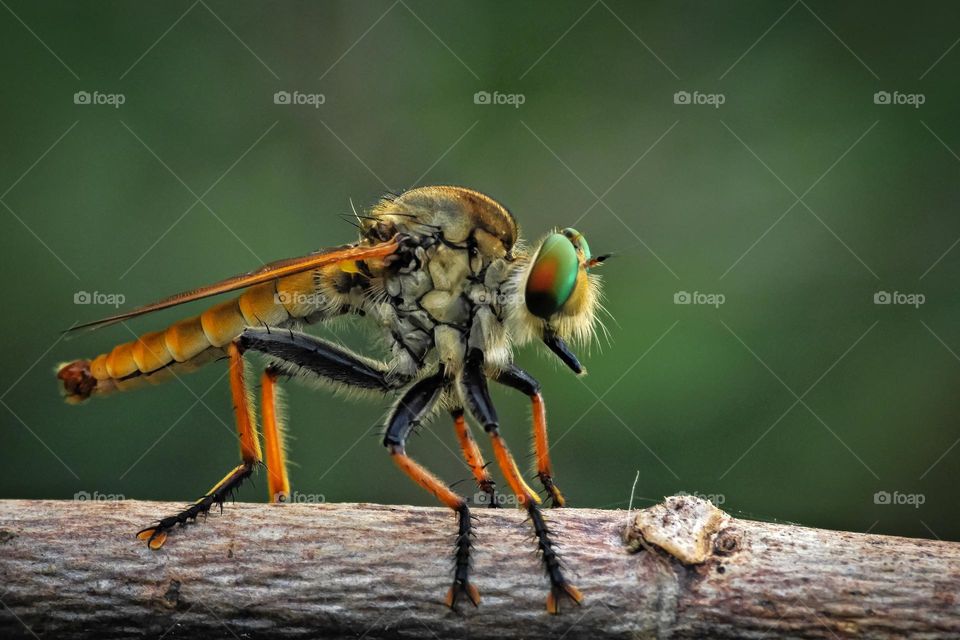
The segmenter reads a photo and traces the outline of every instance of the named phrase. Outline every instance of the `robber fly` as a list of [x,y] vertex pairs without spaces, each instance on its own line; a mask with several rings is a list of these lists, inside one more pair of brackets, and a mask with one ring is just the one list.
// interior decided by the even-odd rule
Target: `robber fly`
[[[584,343],[592,338],[601,287],[592,270],[608,256],[592,256],[585,237],[570,227],[547,235],[532,254],[519,241],[517,224],[508,209],[484,194],[457,186],[422,187],[383,199],[366,214],[356,216],[361,238],[355,243],[265,265],[259,269],[75,328],[102,326],[226,292],[245,289],[242,294],[163,330],[142,335],[94,358],[65,363],[57,371],[69,401],[75,402],[157,381],[226,356],[242,461],[198,500],[179,513],[158,520],[136,535],[152,549],[161,549],[172,529],[193,521],[224,501],[261,464],[265,464],[271,501],[282,502],[290,495],[281,422],[275,408],[279,377],[324,381],[336,387],[400,395],[386,422],[384,444],[399,469],[458,515],[453,584],[445,598],[452,608],[462,596],[477,606],[481,597],[470,580],[472,524],[467,501],[406,453],[405,444],[410,432],[441,408],[450,414],[464,456],[480,489],[496,506],[495,486],[465,417],[467,411],[489,434],[496,462],[530,520],[550,586],[546,609],[557,614],[562,598],[579,604],[583,596],[566,578],[536,493],[525,481],[502,436],[487,385],[488,379],[525,393],[531,400],[537,477],[554,507],[564,506],[564,498],[554,481],[549,457],[545,408],[538,381],[512,362],[512,347],[538,338],[577,375],[585,372],[566,340]],[[389,354],[377,361],[296,329],[302,324],[326,321],[347,314],[362,315],[380,326]],[[248,351],[263,354],[269,362],[261,376],[262,452],[242,356]]]

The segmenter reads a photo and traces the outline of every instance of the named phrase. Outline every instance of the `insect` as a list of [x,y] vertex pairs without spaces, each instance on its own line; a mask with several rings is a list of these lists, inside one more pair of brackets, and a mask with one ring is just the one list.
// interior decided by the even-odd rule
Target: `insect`
[[[539,339],[577,375],[585,371],[566,341],[585,342],[592,338],[600,294],[599,278],[591,271],[608,256],[592,256],[584,236],[570,228],[548,234],[531,254],[519,241],[517,224],[506,208],[488,196],[460,186],[421,187],[381,199],[366,215],[356,215],[361,237],[355,243],[265,265],[259,269],[75,328],[106,326],[154,311],[244,288],[244,293],[157,332],[145,334],[96,357],[66,363],[57,370],[68,400],[75,402],[157,381],[226,356],[242,461],[200,498],[180,512],[158,520],[137,534],[152,550],[162,547],[171,531],[220,506],[260,464],[265,464],[270,501],[282,502],[290,496],[282,423],[275,408],[280,377],[320,381],[336,387],[399,396],[386,421],[383,443],[399,469],[457,514],[453,582],[444,601],[453,609],[462,598],[478,606],[481,597],[470,579],[473,526],[467,501],[406,453],[409,433],[439,411],[449,412],[465,459],[480,490],[497,506],[496,487],[465,416],[468,412],[488,433],[496,462],[521,507],[527,512],[550,585],[546,609],[557,614],[563,599],[579,604],[583,596],[567,579],[541,507],[541,497],[526,482],[504,440],[488,388],[490,380],[528,395],[531,403],[537,477],[553,507],[563,506],[564,498],[553,479],[549,455],[545,406],[538,381],[512,362],[512,346]],[[326,321],[347,314],[361,315],[379,326],[389,355],[377,361],[298,330],[302,324]],[[244,353],[260,353],[269,361],[260,378],[263,450],[254,416]]]

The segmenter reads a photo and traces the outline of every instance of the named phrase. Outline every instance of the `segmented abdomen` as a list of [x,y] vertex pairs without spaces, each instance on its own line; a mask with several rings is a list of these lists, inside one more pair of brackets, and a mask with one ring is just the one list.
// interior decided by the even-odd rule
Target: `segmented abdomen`
[[80,360],[64,365],[57,374],[64,382],[69,395],[83,399],[95,390],[111,390],[119,387],[115,384],[101,384],[107,381],[120,381],[143,374],[151,374],[170,365],[195,361],[200,364],[208,359],[199,357],[212,349],[224,347],[239,336],[246,326],[276,326],[311,315],[320,308],[320,296],[316,294],[317,271],[309,271],[251,287],[239,296],[211,307],[201,314],[175,323],[163,330],[142,335],[135,340],[121,344],[89,361]]

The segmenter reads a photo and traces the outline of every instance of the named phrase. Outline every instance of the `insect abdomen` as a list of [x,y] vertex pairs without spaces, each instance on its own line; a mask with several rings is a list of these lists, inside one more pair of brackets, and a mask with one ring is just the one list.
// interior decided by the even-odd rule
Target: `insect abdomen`
[[111,383],[152,374],[171,365],[197,360],[210,349],[224,347],[237,338],[247,326],[276,326],[286,324],[289,320],[308,316],[318,309],[314,272],[305,272],[249,288],[239,296],[211,307],[201,314],[175,323],[163,330],[142,335],[135,340],[121,344],[91,360],[78,360],[60,366],[57,377],[63,380],[68,400],[82,401],[95,392],[114,390],[125,386]]

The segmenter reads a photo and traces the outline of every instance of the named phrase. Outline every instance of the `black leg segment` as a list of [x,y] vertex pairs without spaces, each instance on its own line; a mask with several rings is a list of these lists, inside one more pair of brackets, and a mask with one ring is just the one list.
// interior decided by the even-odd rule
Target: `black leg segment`
[[545,406],[543,398],[540,392],[540,384],[532,375],[515,365],[511,365],[499,373],[495,378],[497,382],[518,390],[527,395],[532,401],[533,440],[537,463],[538,478],[552,500],[552,506],[559,507],[565,505],[565,500],[561,492],[554,482],[552,467],[550,460]]
[[473,416],[482,424],[488,433],[498,428],[499,422],[495,408],[492,402],[486,382],[486,376],[484,370],[484,355],[479,349],[471,349],[467,356],[461,378],[462,387],[465,403]]
[[446,604],[453,608],[461,597],[465,597],[476,606],[480,601],[479,591],[468,581],[471,562],[472,530],[470,511],[465,499],[455,493],[444,483],[425,468],[406,454],[405,443],[410,433],[432,410],[447,383],[445,374],[442,368],[437,374],[421,380],[408,389],[394,409],[388,421],[384,441],[398,467],[420,486],[435,496],[438,500],[457,513],[458,529],[455,545],[454,564],[454,581],[447,594]]
[[517,366],[511,364],[503,370],[494,378],[496,382],[512,388],[532,397],[540,392],[540,384],[531,374]]
[[442,370],[436,374],[421,380],[415,384],[405,393],[396,406],[388,421],[384,439],[384,445],[403,447],[410,432],[432,409],[441,394],[446,379]]
[[288,330],[250,327],[245,330],[237,340],[241,351],[256,351],[298,367],[323,379],[355,387],[387,392],[395,389],[403,383],[387,381],[386,366],[361,356],[345,348],[305,333]]
[[206,516],[214,506],[219,506],[222,513],[223,504],[240,486],[252,473],[255,462],[243,462],[230,472],[205,495],[176,515],[163,518],[153,525],[142,530],[137,533],[137,538],[146,541],[150,548],[155,550],[162,547],[167,538],[169,532],[178,525],[183,526],[196,521],[199,516]]
[[[547,610],[552,613],[559,613],[560,601],[565,598],[579,605],[582,597],[579,591],[567,581],[563,573],[556,546],[539,505],[540,500],[524,481],[513,457],[500,433],[495,410],[490,399],[483,367],[483,354],[475,349],[467,358],[462,376],[463,393],[467,406],[479,421],[483,423],[491,439],[498,464],[508,483],[529,516],[533,526],[541,559],[550,583],[550,592],[547,598]],[[508,378],[509,382],[531,389],[531,377],[518,369],[514,369]],[[532,397],[539,398],[539,393],[534,393]]]

